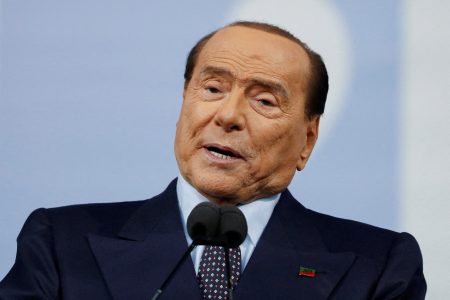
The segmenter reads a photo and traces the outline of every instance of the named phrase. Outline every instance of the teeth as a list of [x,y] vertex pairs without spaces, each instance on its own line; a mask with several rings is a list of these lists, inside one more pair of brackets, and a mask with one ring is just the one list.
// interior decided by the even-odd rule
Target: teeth
[[230,159],[233,157],[219,153],[212,151],[210,151],[211,154],[220,159]]

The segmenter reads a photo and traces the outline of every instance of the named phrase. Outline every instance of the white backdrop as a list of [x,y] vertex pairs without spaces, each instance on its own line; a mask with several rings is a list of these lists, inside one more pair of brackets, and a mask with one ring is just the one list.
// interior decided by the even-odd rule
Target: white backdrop
[[290,188],[299,200],[309,208],[399,231],[407,231],[416,236],[423,251],[426,277],[429,284],[428,299],[444,299],[450,292],[447,267],[450,263],[449,205],[450,151],[450,93],[448,88],[450,81],[450,22],[446,14],[450,9],[449,1],[362,1],[290,0],[192,1],[114,1],[0,0],[0,279],[4,276],[14,261],[16,236],[28,214],[36,208],[88,202],[104,202],[143,199],[159,193],[177,173],[172,147],[175,125],[181,101],[183,66],[187,52],[199,37],[231,21],[242,18],[272,22],[290,30],[323,55],[330,72],[330,94],[318,145],[306,170],[296,176]]

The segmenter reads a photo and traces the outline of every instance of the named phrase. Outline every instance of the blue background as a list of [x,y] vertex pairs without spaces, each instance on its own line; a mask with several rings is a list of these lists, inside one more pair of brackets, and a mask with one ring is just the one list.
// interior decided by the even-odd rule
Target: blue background
[[[0,279],[10,269],[14,259],[16,237],[27,215],[36,208],[90,202],[103,202],[145,199],[160,192],[178,173],[173,153],[175,126],[182,99],[184,62],[188,51],[201,36],[223,25],[228,11],[236,3],[232,1],[65,1],[1,1],[0,67]],[[333,3],[344,17],[351,39],[353,67],[351,81],[342,114],[328,138],[314,154],[306,170],[297,175],[290,187],[295,196],[307,207],[327,213],[393,229],[398,227],[398,124],[398,69],[401,46],[399,2],[384,0],[368,2],[348,0]]]

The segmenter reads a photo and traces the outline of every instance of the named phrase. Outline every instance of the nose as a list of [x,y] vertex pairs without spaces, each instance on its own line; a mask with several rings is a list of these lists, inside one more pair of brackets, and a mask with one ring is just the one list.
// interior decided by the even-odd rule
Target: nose
[[235,91],[230,92],[229,96],[222,101],[219,106],[215,116],[214,121],[216,125],[222,127],[225,132],[239,131],[245,129],[245,102],[244,95],[242,92],[234,90]]

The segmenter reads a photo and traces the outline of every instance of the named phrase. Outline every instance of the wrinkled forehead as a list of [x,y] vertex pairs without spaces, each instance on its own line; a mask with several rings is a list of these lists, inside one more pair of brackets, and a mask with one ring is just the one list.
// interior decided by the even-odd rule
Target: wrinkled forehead
[[288,84],[301,85],[305,89],[309,76],[310,63],[308,55],[304,49],[296,43],[282,36],[257,29],[240,26],[232,26],[221,30],[211,37],[200,52],[194,72],[200,72],[205,65],[214,64],[228,64],[233,66],[237,70],[231,70],[238,72],[256,72],[284,79]]

